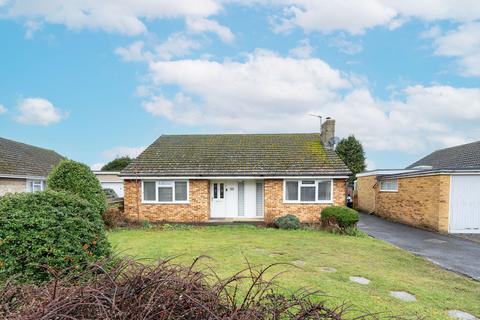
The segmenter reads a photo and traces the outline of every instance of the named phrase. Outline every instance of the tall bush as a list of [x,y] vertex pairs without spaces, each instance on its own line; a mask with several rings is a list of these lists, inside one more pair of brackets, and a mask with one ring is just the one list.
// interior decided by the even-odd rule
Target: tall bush
[[110,255],[110,247],[105,234],[103,222],[100,215],[91,204],[77,196],[64,192],[47,191],[43,192],[8,195],[0,199],[0,279],[15,276],[17,281],[24,282],[40,282],[49,279],[50,275],[47,268],[62,270],[80,270],[88,263],[101,257]]
[[107,209],[106,198],[99,181],[92,172],[89,167],[84,164],[70,160],[63,160],[53,169],[48,178],[47,183],[48,188],[52,190],[69,192],[75,194],[91,203],[99,214],[101,214]]

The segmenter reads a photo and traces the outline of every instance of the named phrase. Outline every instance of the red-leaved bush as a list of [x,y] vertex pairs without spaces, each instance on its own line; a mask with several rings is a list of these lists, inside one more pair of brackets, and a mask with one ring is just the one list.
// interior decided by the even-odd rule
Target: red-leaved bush
[[229,319],[233,320],[290,319],[379,319],[378,315],[360,316],[350,316],[345,307],[331,308],[325,306],[316,292],[300,291],[290,295],[275,293],[272,282],[264,280],[264,274],[271,266],[257,271],[250,267],[225,280],[208,278],[216,275],[193,271],[194,262],[191,267],[186,267],[166,261],[150,266],[125,258],[114,260],[107,260],[93,265],[81,275],[62,277],[57,274],[54,280],[40,286],[28,285],[5,285],[0,293],[0,318],[5,319],[113,319],[118,320],[143,319],[147,320],[178,319]]

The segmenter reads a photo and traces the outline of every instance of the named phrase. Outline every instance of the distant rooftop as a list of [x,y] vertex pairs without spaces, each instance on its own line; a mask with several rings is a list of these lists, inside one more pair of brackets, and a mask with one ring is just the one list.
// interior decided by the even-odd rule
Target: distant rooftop
[[63,157],[54,151],[2,138],[0,138],[0,176],[41,177],[46,177],[50,173],[51,169],[63,159]]
[[421,166],[429,166],[433,169],[450,169],[454,170],[463,169],[480,169],[480,141],[470,143],[453,147],[438,150],[408,166],[407,169],[412,169]]

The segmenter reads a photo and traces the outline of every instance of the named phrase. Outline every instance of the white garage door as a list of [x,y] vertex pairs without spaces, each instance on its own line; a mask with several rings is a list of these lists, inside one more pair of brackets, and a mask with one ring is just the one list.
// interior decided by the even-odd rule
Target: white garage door
[[116,192],[119,197],[124,197],[124,195],[123,182],[101,182],[102,188],[106,189],[107,188],[112,189]]
[[480,175],[475,176],[452,176],[451,185],[450,210],[450,225],[449,229],[450,233],[480,233]]

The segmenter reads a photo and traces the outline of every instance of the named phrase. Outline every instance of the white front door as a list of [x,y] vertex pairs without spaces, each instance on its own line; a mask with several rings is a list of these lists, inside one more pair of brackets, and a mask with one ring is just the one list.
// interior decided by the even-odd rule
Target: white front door
[[480,177],[479,175],[451,176],[451,183],[450,208],[449,227],[449,233],[480,233]]
[[225,181],[212,181],[211,186],[211,218],[221,218],[225,217],[226,208],[225,193]]

